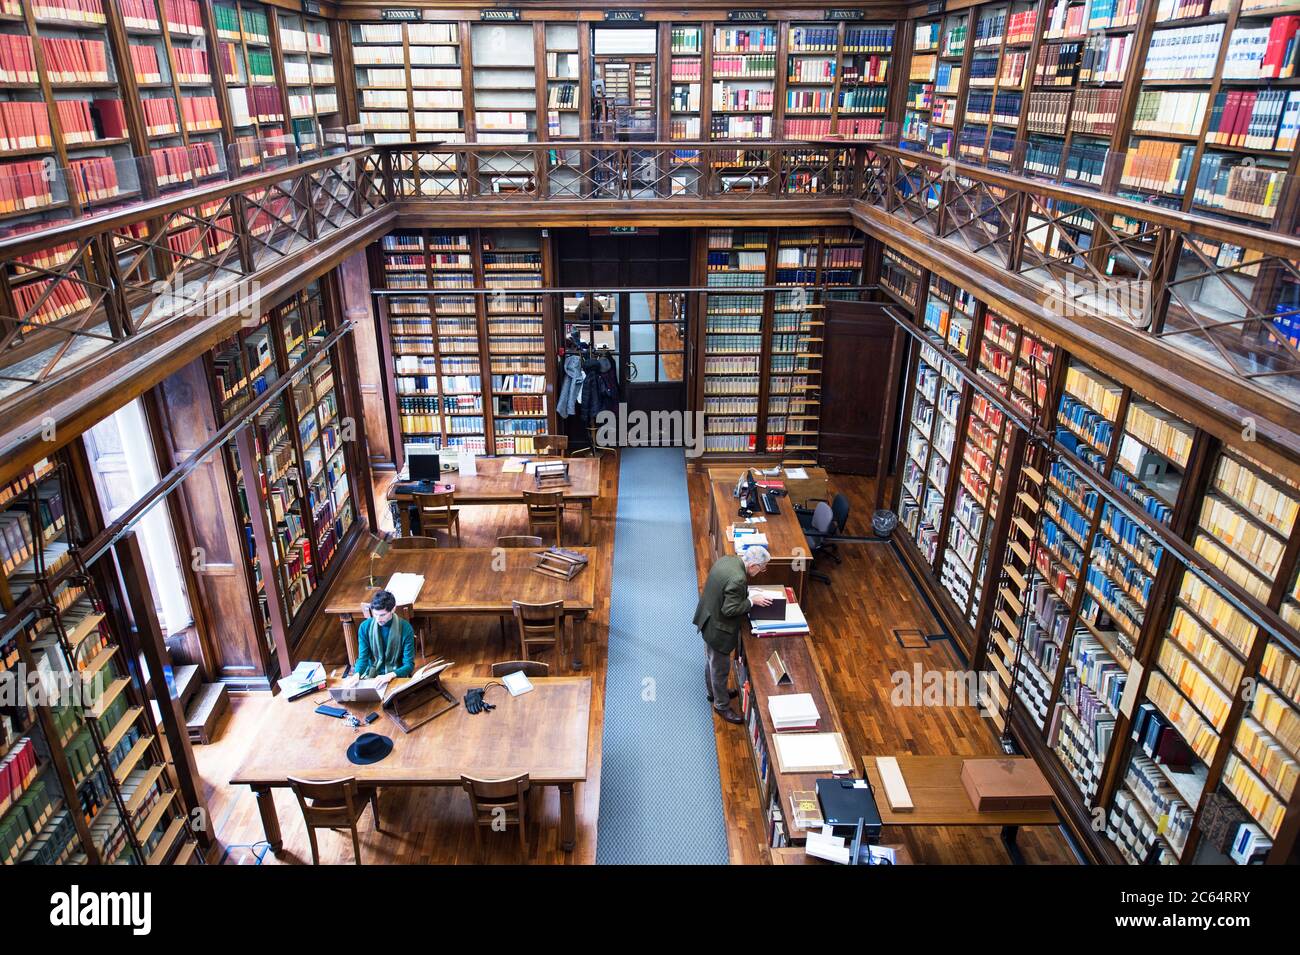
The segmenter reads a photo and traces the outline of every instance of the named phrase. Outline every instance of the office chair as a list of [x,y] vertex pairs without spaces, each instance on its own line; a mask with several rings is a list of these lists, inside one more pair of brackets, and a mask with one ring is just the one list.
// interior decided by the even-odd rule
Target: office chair
[[[828,556],[838,564],[842,563],[836,544],[828,539],[844,534],[851,504],[844,494],[836,494],[831,504],[819,501],[814,509],[800,508],[796,510],[814,561],[821,555]],[[812,578],[829,585],[831,578],[810,568],[809,574]]]
[[318,781],[289,777],[289,784],[299,803],[306,826],[314,865],[320,865],[318,846],[315,831],[319,828],[339,829],[346,828],[350,831],[354,852],[355,864],[362,865],[357,824],[367,805],[372,807],[376,831],[381,831],[377,787],[359,787],[356,779],[352,777],[327,781]]

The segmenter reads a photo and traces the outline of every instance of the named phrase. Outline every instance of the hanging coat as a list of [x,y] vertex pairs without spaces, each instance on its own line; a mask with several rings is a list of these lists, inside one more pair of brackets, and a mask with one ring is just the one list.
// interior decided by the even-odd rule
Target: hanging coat
[[577,410],[577,405],[585,377],[585,373],[583,369],[584,359],[579,353],[570,352],[565,357],[563,366],[565,377],[556,406],[556,414],[563,419],[572,416]]

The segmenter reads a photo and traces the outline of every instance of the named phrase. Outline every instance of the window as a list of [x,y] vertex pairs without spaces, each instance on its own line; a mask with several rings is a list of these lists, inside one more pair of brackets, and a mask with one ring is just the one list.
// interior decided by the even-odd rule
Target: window
[[[137,399],[97,424],[83,436],[101,506],[107,521],[114,521],[158,483],[160,478],[149,432],[140,403]],[[165,636],[175,634],[189,627],[193,620],[170,517],[165,505],[160,502],[151,508],[136,525],[156,612]]]

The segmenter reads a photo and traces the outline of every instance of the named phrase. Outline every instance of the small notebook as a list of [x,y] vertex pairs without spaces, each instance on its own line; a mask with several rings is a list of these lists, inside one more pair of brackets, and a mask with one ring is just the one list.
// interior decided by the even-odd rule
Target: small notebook
[[510,693],[513,698],[533,690],[534,686],[522,670],[519,670],[505,675],[502,679],[502,683]]

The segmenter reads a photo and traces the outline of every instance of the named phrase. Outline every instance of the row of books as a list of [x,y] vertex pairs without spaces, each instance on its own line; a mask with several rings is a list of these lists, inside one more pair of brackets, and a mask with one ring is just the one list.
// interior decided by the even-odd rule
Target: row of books
[[110,81],[106,41],[63,38],[40,37],[46,71],[51,82],[57,84],[72,84],[101,83]]
[[1195,155],[1194,145],[1146,139],[1138,141],[1126,154],[1121,178],[1123,185],[1171,195],[1182,195],[1186,189]]
[[1183,135],[1199,135],[1209,99],[1209,91],[1187,91],[1145,90],[1139,93],[1133,120],[1134,132],[1155,133],[1169,133]]
[[1256,28],[1237,28],[1231,35],[1223,66],[1222,77],[1241,79],[1282,79],[1294,77],[1300,64],[1300,50],[1297,46],[1297,32],[1300,28],[1300,15],[1275,17],[1268,26]]
[[269,25],[266,12],[258,8],[244,7],[240,9],[216,3],[213,7],[215,25],[218,36],[224,39],[235,40],[243,39],[247,42],[265,44],[269,43]]
[[100,0],[33,0],[32,6],[34,15],[37,20],[51,20],[90,25],[102,25],[106,23],[106,17]]
[[1208,152],[1203,156],[1198,170],[1194,198],[1197,205],[1270,221],[1274,218],[1287,176],[1286,169],[1265,166],[1247,162],[1250,157],[1230,156]]
[[1211,25],[1154,31],[1147,52],[1143,75],[1145,80],[1210,79],[1214,75],[1225,25],[1219,23]]
[[0,82],[19,84],[36,84],[39,78],[32,42],[30,36],[15,34],[0,34]]
[[[205,30],[198,0],[163,0],[163,14],[170,33],[183,35],[202,36]],[[124,24],[128,30],[147,32],[157,32],[160,28],[155,0],[118,0],[117,4],[121,10]]]
[[1044,28],[1044,37],[1050,39],[1081,36],[1090,30],[1132,26],[1136,24],[1140,0],[1090,0],[1080,3],[1075,0],[1056,0]]
[[1281,90],[1233,90],[1216,93],[1206,134],[1207,143],[1253,149],[1289,152],[1295,148],[1300,127],[1300,93]]
[[775,76],[776,54],[748,55],[714,55],[712,63],[712,74],[714,78],[771,78]]

